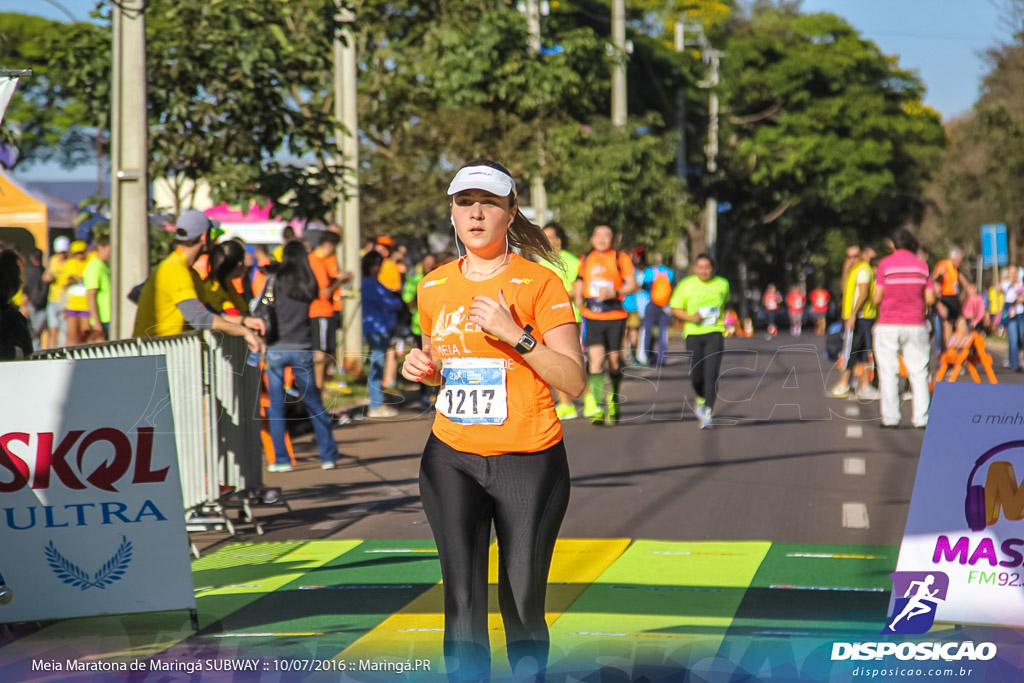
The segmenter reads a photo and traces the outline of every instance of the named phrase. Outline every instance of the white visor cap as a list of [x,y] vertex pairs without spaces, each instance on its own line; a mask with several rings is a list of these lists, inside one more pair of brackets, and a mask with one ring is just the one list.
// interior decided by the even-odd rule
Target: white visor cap
[[497,169],[487,166],[479,165],[466,167],[458,171],[448,187],[447,194],[451,196],[467,190],[482,190],[498,196],[508,196],[514,193],[515,185],[513,178],[509,175]]

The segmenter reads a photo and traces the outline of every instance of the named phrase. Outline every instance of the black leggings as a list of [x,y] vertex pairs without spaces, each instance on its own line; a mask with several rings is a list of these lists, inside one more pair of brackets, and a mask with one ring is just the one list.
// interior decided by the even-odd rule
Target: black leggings
[[547,663],[549,644],[545,612],[547,580],[556,538],[569,501],[570,481],[564,442],[534,454],[512,453],[485,457],[455,450],[431,433],[424,450],[419,480],[422,503],[437,545],[443,577],[445,618],[444,647],[448,677],[457,681],[490,679],[490,656],[488,636],[488,552],[492,520],[498,544],[498,599],[506,633],[509,660],[517,680],[528,678],[542,679]]
[[692,354],[691,361],[691,379],[694,389],[698,396],[704,398],[708,407],[713,409],[717,394],[717,382],[721,365],[724,342],[723,336],[719,331],[705,334],[693,335],[686,337],[686,348]]

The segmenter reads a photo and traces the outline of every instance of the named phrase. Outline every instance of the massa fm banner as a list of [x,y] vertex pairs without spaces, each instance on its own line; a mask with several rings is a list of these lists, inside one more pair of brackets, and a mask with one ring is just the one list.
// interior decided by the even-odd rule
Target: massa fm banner
[[69,617],[195,608],[166,370],[161,356],[70,361],[60,360],[0,364],[0,464],[0,575],[14,595],[9,604],[0,604],[0,622],[34,621]]
[[912,620],[1024,627],[1024,485],[1024,385],[937,384],[933,398],[896,571],[910,578],[904,591],[894,583],[893,601],[904,600],[923,606],[912,610],[897,623],[893,632],[922,633],[913,627]]

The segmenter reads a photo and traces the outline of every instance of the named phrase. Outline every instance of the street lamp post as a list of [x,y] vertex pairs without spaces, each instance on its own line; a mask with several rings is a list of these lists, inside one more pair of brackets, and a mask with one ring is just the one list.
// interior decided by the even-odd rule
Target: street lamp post
[[613,0],[611,20],[612,20],[612,40],[615,53],[615,60],[612,77],[612,124],[617,127],[625,126],[627,118],[627,100],[626,89],[627,85],[626,62],[627,47],[626,42],[625,11],[625,0]]
[[355,365],[361,357],[363,336],[361,301],[360,216],[358,138],[356,43],[352,26],[356,18],[351,10],[339,6],[339,20],[343,27],[336,36],[333,46],[334,117],[344,126],[336,131],[338,150],[341,162],[351,169],[352,182],[349,187],[338,187],[336,211],[336,222],[340,224],[343,232],[341,250],[342,269],[353,274],[350,288],[345,293],[347,300],[343,313],[341,346],[345,366]]
[[131,337],[135,314],[134,306],[127,304],[127,294],[134,285],[144,280],[148,273],[148,157],[145,54],[145,0],[123,0],[113,5],[113,69],[111,147],[112,176],[111,195],[111,338]]

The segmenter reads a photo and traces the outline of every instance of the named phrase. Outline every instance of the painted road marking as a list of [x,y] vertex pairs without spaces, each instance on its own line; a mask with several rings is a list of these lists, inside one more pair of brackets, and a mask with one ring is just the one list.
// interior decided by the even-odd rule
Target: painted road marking
[[869,519],[866,505],[862,503],[844,503],[842,510],[842,525],[844,528],[861,529],[869,529]]
[[848,425],[846,431],[846,438],[861,438],[863,435],[863,427],[859,425]]
[[849,475],[866,475],[866,459],[859,457],[846,457],[843,462],[843,473]]

